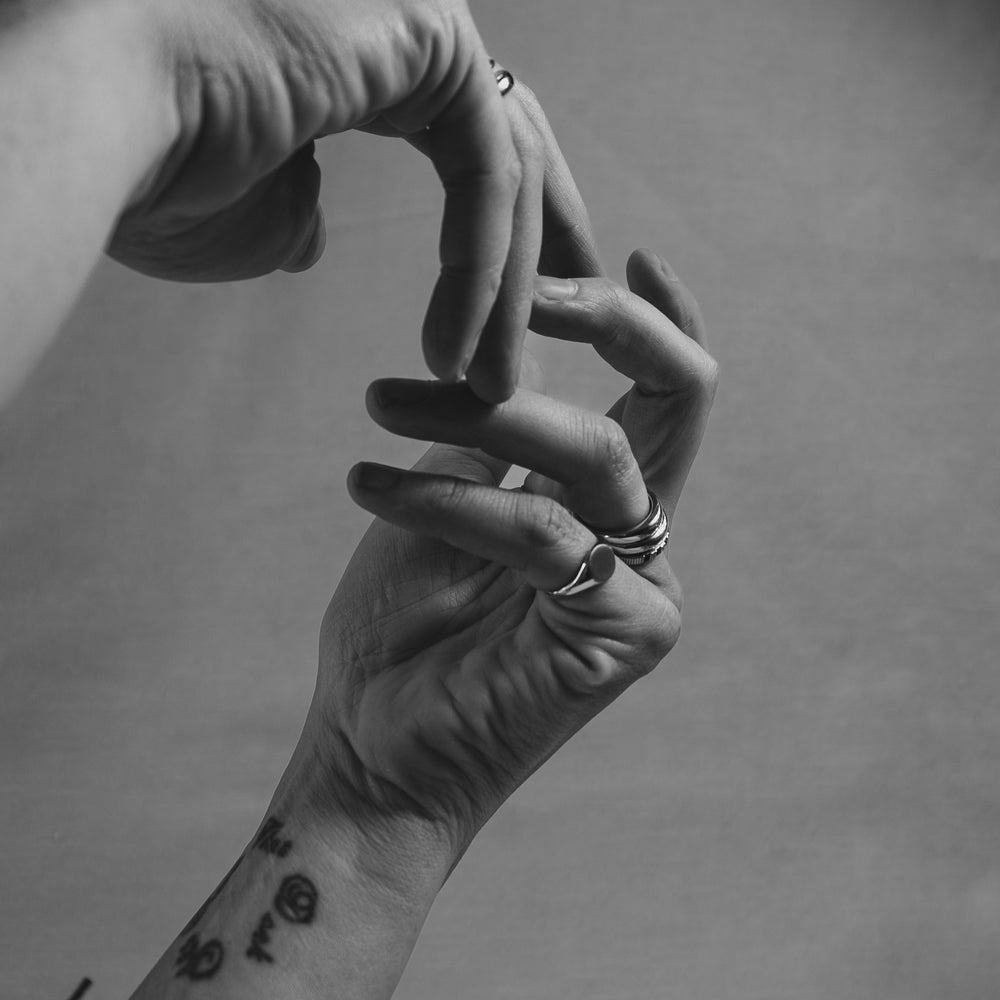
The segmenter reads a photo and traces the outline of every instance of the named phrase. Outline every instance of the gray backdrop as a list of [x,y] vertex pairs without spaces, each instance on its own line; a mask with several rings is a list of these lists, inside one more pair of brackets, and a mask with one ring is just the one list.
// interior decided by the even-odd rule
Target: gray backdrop
[[[549,0],[503,3],[472,3],[488,46],[539,92],[590,207],[608,267],[620,277],[628,250],[643,244],[664,252],[701,299],[724,377],[710,431],[677,519],[671,555],[687,591],[684,638],[665,664],[568,745],[491,822],[441,895],[397,995],[408,1000],[546,997],[711,1000],[995,1000],[1000,979],[1000,681],[998,675],[1000,267],[1000,4],[954,0]],[[353,134],[321,144],[330,247],[313,273],[220,287],[172,287],[102,264],[59,341],[0,421],[0,647],[2,670],[3,895],[0,904],[0,994],[7,1000],[63,1000],[84,974],[95,979],[94,1000],[130,991],[244,846],[291,751],[312,690],[319,617],[367,517],[349,502],[343,477],[359,457],[405,462],[419,449],[374,429],[363,410],[363,386],[381,374],[422,375],[418,327],[435,272],[441,197],[428,164],[401,144]],[[585,350],[541,345],[557,393],[603,408],[621,387]]]

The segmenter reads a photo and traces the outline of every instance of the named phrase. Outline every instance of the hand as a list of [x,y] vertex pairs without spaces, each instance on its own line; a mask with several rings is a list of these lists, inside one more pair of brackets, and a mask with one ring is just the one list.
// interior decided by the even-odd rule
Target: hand
[[[331,801],[350,797],[369,825],[390,827],[401,818],[430,827],[452,865],[478,829],[506,797],[570,735],[664,657],[678,638],[681,592],[664,553],[636,571],[617,561],[613,576],[595,589],[563,599],[544,593],[568,583],[595,542],[595,534],[572,514],[609,532],[636,524],[648,512],[647,486],[658,494],[670,519],[703,434],[716,386],[716,366],[702,346],[702,325],[694,299],[654,255],[640,250],[629,259],[628,292],[601,278],[555,283],[571,296],[562,300],[535,296],[531,327],[542,335],[591,343],[608,362],[637,383],[603,418],[522,387],[508,403],[486,406],[463,385],[386,379],[371,386],[369,412],[383,427],[405,436],[437,441],[410,473],[365,463],[352,470],[349,487],[355,500],[378,517],[356,552],[325,616],[321,637],[320,675],[306,734],[328,775]],[[510,462],[532,470],[522,492],[497,488]]]
[[315,138],[353,128],[409,137],[431,160],[446,190],[440,253],[442,269],[424,323],[424,349],[431,371],[445,379],[467,373],[469,383],[484,400],[508,399],[516,383],[520,350],[542,238],[542,205],[554,273],[599,274],[586,212],[537,102],[521,83],[504,99],[464,0],[262,0],[234,4],[213,0],[175,0],[153,8],[159,59],[171,68],[177,99],[177,136],[164,162],[156,166],[120,218],[107,250],[114,258],[144,273],[181,280],[215,281],[252,277],[280,268],[299,271],[318,261],[325,242],[323,218],[317,203],[321,176],[313,155]]

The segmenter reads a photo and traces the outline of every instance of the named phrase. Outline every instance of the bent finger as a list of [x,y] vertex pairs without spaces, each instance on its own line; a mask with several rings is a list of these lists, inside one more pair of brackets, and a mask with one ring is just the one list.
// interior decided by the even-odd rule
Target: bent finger
[[[702,438],[717,385],[717,367],[712,357],[645,298],[603,279],[554,280],[542,278],[537,282],[531,327],[542,335],[590,343],[610,364],[637,384],[608,413],[621,423],[646,479],[671,516]],[[667,284],[666,276],[643,272],[648,287]],[[661,289],[661,300],[670,295]]]
[[535,129],[512,96],[503,98],[521,168],[521,184],[515,205],[511,240],[501,286],[489,318],[480,337],[475,354],[466,373],[468,383],[480,399],[496,403],[509,399],[514,392],[522,347],[530,316],[532,283],[536,270],[542,238],[542,204],[545,167]]
[[618,371],[635,382],[640,391],[650,395],[682,395],[711,389],[715,378],[715,362],[691,337],[687,336],[662,312],[647,300],[605,279],[554,279],[542,276],[536,280],[530,328],[543,336],[570,341],[590,343],[601,356]]
[[[428,129],[425,149],[444,187],[445,201],[440,240],[441,272],[431,297],[423,328],[423,347],[429,368],[440,378],[454,379],[464,375],[498,294],[510,246],[513,213],[521,181],[521,169],[493,74],[484,56],[472,60],[456,95]],[[516,380],[516,366],[508,378],[511,390]]]
[[399,435],[467,447],[475,446],[502,462],[530,468],[561,484],[563,501],[581,518],[600,530],[615,532],[639,523],[650,510],[645,482],[624,430],[619,424],[603,416],[528,390],[519,390],[511,400],[496,406],[485,405],[466,386],[399,379],[381,379],[372,384],[366,399],[371,416],[384,428]]

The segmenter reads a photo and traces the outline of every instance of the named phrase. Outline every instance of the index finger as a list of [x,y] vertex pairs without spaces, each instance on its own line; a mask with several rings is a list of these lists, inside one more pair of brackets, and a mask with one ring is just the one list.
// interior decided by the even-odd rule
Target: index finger
[[[465,372],[498,293],[511,241],[513,211],[521,181],[521,168],[497,86],[485,55],[473,59],[456,95],[430,126],[423,151],[429,156],[445,190],[445,201],[440,240],[441,273],[433,291],[423,327],[423,353],[432,372],[442,379],[457,379]],[[511,373],[511,385],[516,382],[516,371]]]

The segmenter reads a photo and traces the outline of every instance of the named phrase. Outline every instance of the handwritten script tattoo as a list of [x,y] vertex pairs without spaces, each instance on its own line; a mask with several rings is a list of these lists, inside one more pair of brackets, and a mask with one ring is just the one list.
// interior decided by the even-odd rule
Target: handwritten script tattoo
[[240,865],[243,859],[242,855],[234,864],[223,879],[181,931],[180,936],[187,935],[198,924],[213,901],[219,896],[234,873]]
[[[314,883],[303,874],[296,874],[284,878],[273,901],[275,911],[287,922],[299,925],[307,925],[314,922],[318,899],[318,892]],[[252,935],[250,946],[245,953],[246,957],[261,963],[274,963],[274,956],[265,948],[270,945],[271,933],[276,927],[275,920],[270,911],[263,915]]]
[[251,944],[246,952],[246,956],[259,962],[274,963],[274,957],[263,949],[270,941],[270,932],[275,926],[273,918],[269,912],[264,914],[252,936]]
[[256,848],[270,854],[283,858],[289,853],[293,845],[290,840],[282,839],[278,835],[284,826],[283,822],[272,817],[267,819],[254,844]]
[[219,940],[213,939],[201,944],[198,935],[192,935],[183,945],[175,964],[177,968],[175,978],[185,977],[192,980],[205,980],[213,978],[221,967],[224,956],[224,948]]

